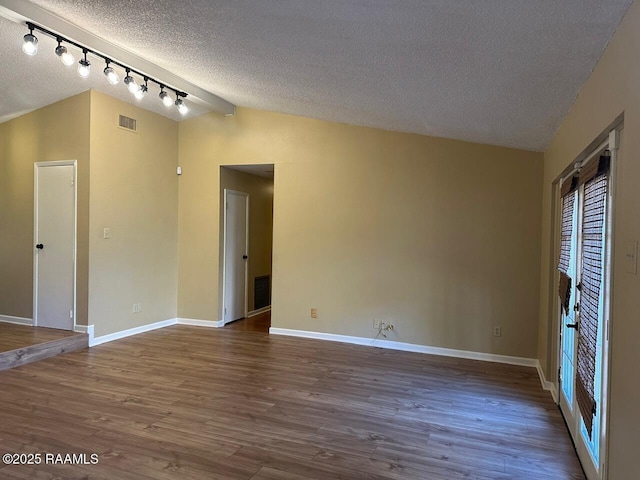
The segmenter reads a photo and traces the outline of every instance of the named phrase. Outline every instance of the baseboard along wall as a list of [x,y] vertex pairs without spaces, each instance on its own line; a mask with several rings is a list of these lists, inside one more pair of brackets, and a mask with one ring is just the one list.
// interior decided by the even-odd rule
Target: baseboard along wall
[[202,327],[213,328],[219,328],[224,327],[224,320],[212,321],[195,319],[183,318],[178,318],[176,323],[182,325],[198,326]]
[[33,319],[29,318],[20,317],[4,315],[0,315],[0,322],[16,324],[22,325],[33,326]]
[[552,381],[547,380],[541,365],[537,359],[536,361],[536,368],[538,372],[542,386],[544,390],[549,391],[553,398],[555,404],[559,403],[558,391],[556,386]]
[[94,325],[83,326],[81,325],[76,326],[76,331],[89,334],[89,347],[100,345],[105,343],[150,331],[178,324],[203,327],[219,328],[224,326],[224,321],[209,321],[196,319],[180,318],[173,318],[121,331],[97,337],[94,336]]
[[536,367],[537,363],[537,359],[530,358],[500,355],[469,351],[429,346],[384,340],[317,332],[276,328],[271,327],[269,331],[270,334],[300,337],[325,340],[345,343],[369,346],[405,351],[428,354],[486,361],[523,366]]

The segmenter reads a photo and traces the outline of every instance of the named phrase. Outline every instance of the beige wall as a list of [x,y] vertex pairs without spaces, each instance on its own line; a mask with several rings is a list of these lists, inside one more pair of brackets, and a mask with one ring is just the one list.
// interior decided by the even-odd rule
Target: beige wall
[[[220,171],[220,218],[222,223],[223,213],[222,209],[224,194],[223,189],[228,189],[249,193],[249,219],[248,284],[248,312],[255,310],[254,299],[254,281],[257,276],[271,275],[272,240],[273,230],[273,180],[224,167]],[[221,222],[219,243],[223,242],[223,226]],[[222,283],[222,269],[220,269],[219,282]],[[222,290],[218,294],[222,299]],[[219,262],[223,261],[221,255]]]
[[34,185],[34,161],[77,160],[78,188],[77,249],[77,323],[87,325],[88,293],[89,174],[89,122],[90,100],[89,92],[85,92],[4,123],[0,124],[0,273],[0,314],[32,319],[33,311]]
[[[184,169],[180,182],[179,316],[212,320],[218,320],[219,222],[219,164],[275,163],[272,325],[276,327],[369,337],[374,337],[373,318],[395,322],[396,332],[389,338],[409,343],[536,358],[539,282],[542,154],[351,126],[240,108],[234,118],[206,115],[180,123],[180,162]],[[502,326],[502,338],[492,337],[492,325]],[[320,318],[311,320],[309,310],[317,307]]]
[[[176,174],[178,141],[178,128],[176,122],[97,92],[91,91],[91,191],[89,305],[89,321],[95,325],[95,335],[99,336],[163,320],[175,318],[177,314],[177,282],[178,178]],[[119,113],[137,119],[137,133],[132,133],[118,127]],[[132,313],[134,303],[143,303],[142,313]],[[104,227],[110,228],[111,239],[103,239]]]
[[[636,479],[638,475],[634,457],[640,449],[640,415],[637,410],[640,403],[640,387],[635,370],[640,358],[638,345],[640,337],[640,276],[626,273],[624,262],[628,242],[640,239],[640,115],[640,63],[638,53],[640,49],[640,4],[634,2],[609,44],[592,75],[586,83],[545,154],[543,219],[542,240],[543,250],[542,261],[541,308],[539,354],[543,364],[550,364],[549,360],[557,348],[557,343],[548,343],[548,338],[556,339],[554,334],[548,335],[551,320],[548,315],[550,254],[549,243],[551,215],[551,182],[598,136],[622,113],[624,113],[624,134],[616,173],[617,183],[615,214],[613,277],[613,316],[611,322],[611,347],[612,351],[610,411],[609,478],[616,480]],[[546,371],[547,378],[554,378],[548,365]]]

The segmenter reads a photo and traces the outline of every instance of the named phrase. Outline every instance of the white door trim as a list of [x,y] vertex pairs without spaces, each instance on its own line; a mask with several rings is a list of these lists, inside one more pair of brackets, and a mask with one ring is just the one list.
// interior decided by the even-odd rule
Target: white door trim
[[610,446],[609,424],[610,412],[610,387],[612,356],[611,333],[611,323],[613,316],[613,304],[614,296],[613,283],[615,271],[615,233],[615,228],[617,185],[617,167],[621,138],[621,131],[625,128],[623,123],[610,131],[608,139],[611,153],[606,217],[608,220],[604,248],[609,261],[608,270],[605,270],[604,287],[605,297],[604,313],[605,317],[605,326],[603,334],[603,362],[605,366],[602,382],[603,392],[601,410],[602,423],[601,440],[600,476],[602,480],[608,480],[608,462]]
[[[230,194],[243,196],[246,197],[245,220],[245,251],[248,255],[249,229],[249,195],[248,193],[225,188],[223,198],[223,247],[222,256],[223,264],[222,287],[222,317],[223,325],[227,323],[225,316],[226,304],[226,279],[227,271],[226,258],[227,242],[226,238],[227,228],[227,198]],[[244,317],[246,318],[248,314],[248,262],[244,262]]]
[[64,160],[60,161],[34,162],[34,225],[33,254],[33,326],[38,326],[37,309],[38,301],[38,261],[37,252],[35,246],[38,242],[39,235],[38,228],[38,168],[60,166],[73,166],[74,188],[74,217],[73,226],[74,230],[73,235],[73,311],[72,318],[74,331],[77,325],[77,319],[76,317],[77,307],[77,218],[77,160]]

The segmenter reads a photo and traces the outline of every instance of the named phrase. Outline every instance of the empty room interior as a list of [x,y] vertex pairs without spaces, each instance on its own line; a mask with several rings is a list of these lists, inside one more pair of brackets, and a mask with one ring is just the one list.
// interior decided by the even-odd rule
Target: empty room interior
[[425,2],[338,0],[197,1],[0,0],[0,433],[0,479],[227,479],[236,480],[427,479],[538,479],[637,480],[640,385],[633,371],[640,360],[640,283],[637,260],[640,231],[640,25],[640,3],[632,0]]

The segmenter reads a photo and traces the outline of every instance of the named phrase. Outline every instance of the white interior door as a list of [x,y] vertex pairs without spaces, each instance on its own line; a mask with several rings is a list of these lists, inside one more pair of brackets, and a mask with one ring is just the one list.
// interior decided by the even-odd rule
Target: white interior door
[[35,164],[34,176],[35,180],[34,271],[34,325],[38,326],[68,330],[73,330],[75,322],[75,248],[76,226],[76,171],[75,162],[40,162]]
[[225,205],[224,212],[224,239],[223,296],[224,300],[223,307],[223,319],[225,324],[245,317],[247,313],[247,270],[248,248],[248,225],[249,197],[247,193],[224,189],[224,196]]

